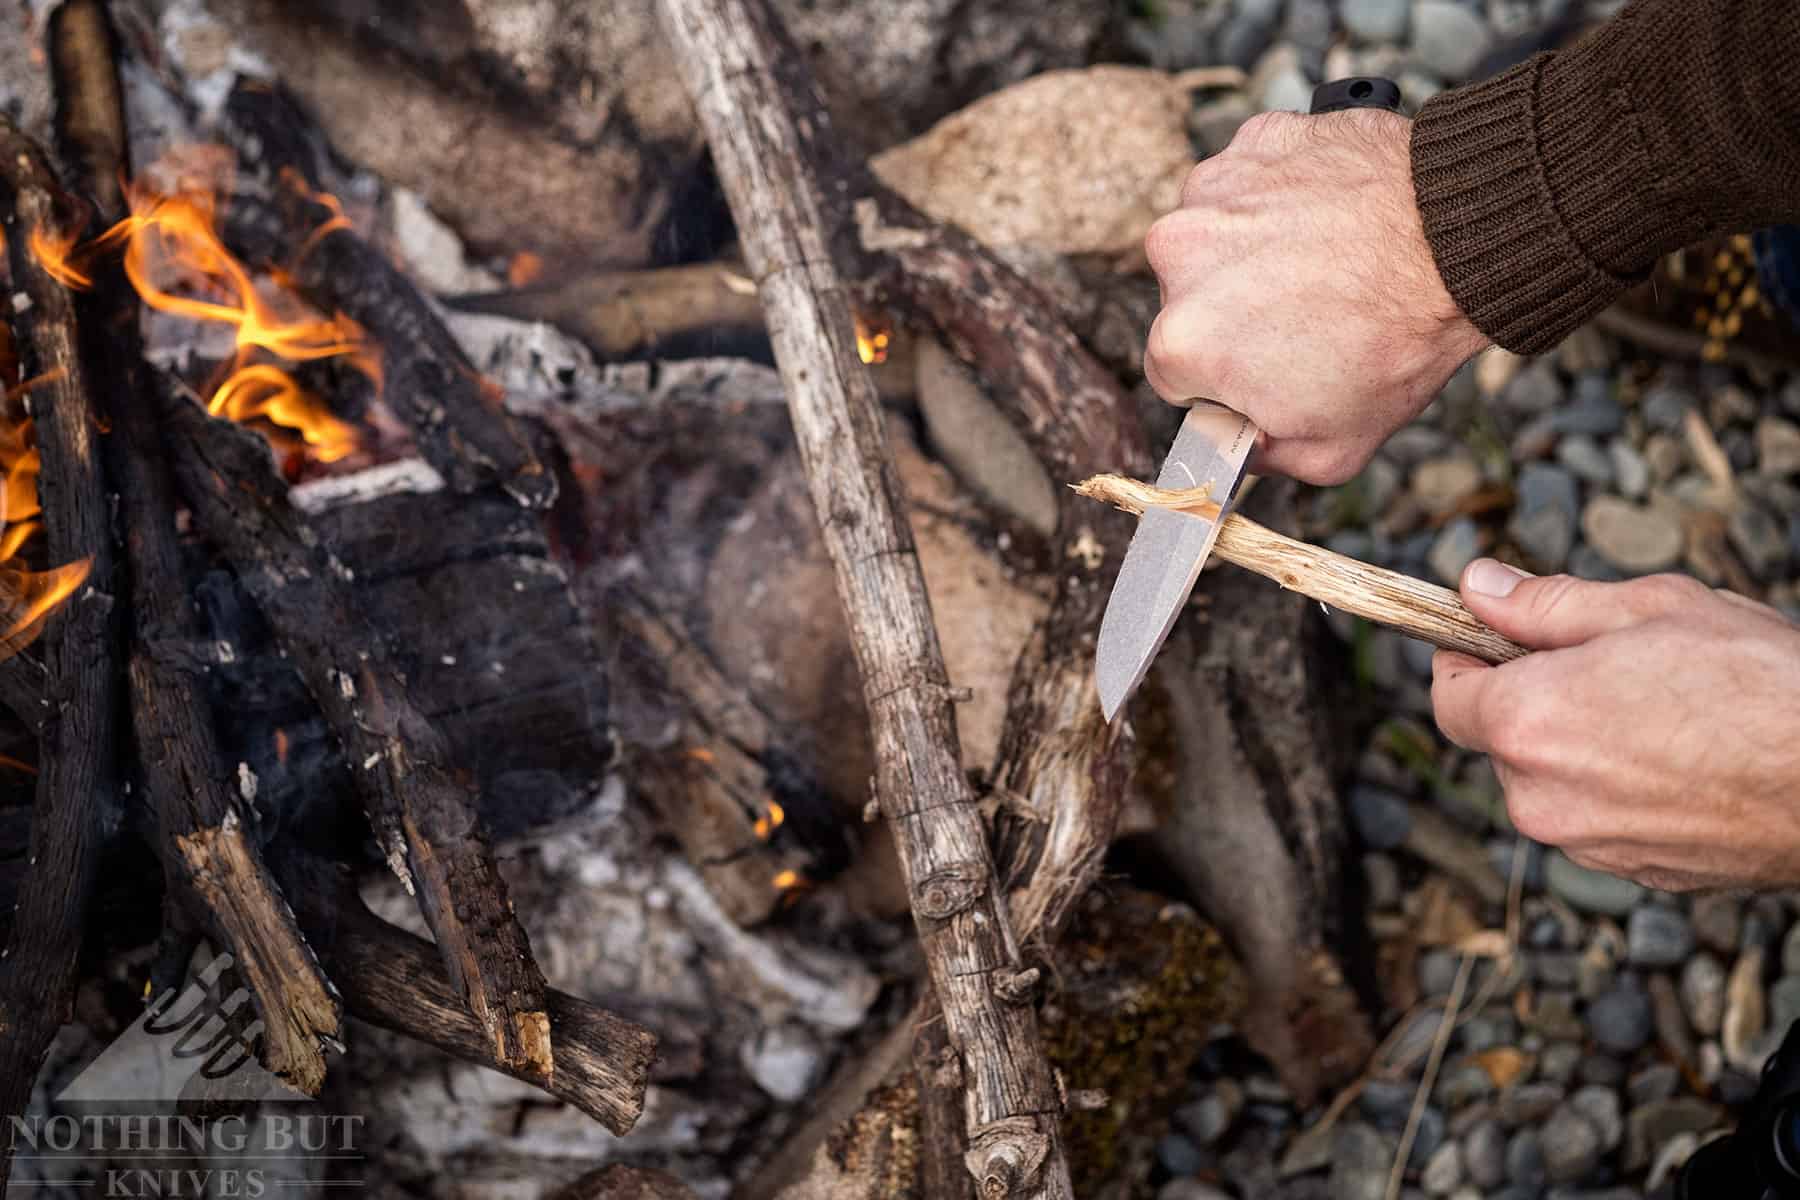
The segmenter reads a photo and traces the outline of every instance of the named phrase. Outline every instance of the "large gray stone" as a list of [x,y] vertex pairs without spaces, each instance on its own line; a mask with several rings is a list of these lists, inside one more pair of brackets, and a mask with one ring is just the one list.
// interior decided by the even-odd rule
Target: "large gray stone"
[[1586,1117],[1569,1105],[1564,1105],[1546,1122],[1541,1133],[1541,1143],[1545,1172],[1549,1181],[1554,1184],[1566,1184],[1580,1182],[1597,1166],[1603,1152],[1603,1136]]
[[1506,1179],[1506,1133],[1498,1121],[1488,1119],[1476,1123],[1463,1138],[1463,1165],[1471,1182],[1485,1191],[1498,1188]]
[[1635,966],[1650,968],[1665,968],[1679,965],[1687,959],[1694,949],[1693,929],[1686,915],[1677,909],[1658,905],[1645,905],[1634,909],[1627,922],[1628,960]]
[[1470,517],[1457,517],[1447,524],[1434,540],[1427,556],[1427,562],[1436,578],[1447,586],[1456,587],[1463,571],[1482,551],[1482,537],[1480,528]]
[[1614,565],[1631,574],[1646,574],[1668,569],[1680,560],[1684,544],[1683,526],[1675,513],[1665,507],[1643,507],[1614,495],[1600,495],[1590,501],[1583,513],[1581,527],[1588,542]]
[[1422,65],[1449,80],[1459,82],[1468,79],[1492,44],[1493,35],[1486,22],[1464,5],[1450,0],[1417,0],[1413,7],[1410,45],[1413,56]]
[[1622,982],[1595,999],[1588,1007],[1586,1018],[1593,1039],[1602,1049],[1619,1054],[1630,1054],[1641,1048],[1650,1041],[1654,1028],[1654,1019],[1650,997],[1642,988],[1629,983]]
[[1545,865],[1546,883],[1549,890],[1574,907],[1585,912],[1617,917],[1626,916],[1644,896],[1644,888],[1635,882],[1581,867],[1570,860],[1560,851],[1552,851],[1547,855]]
[[1408,0],[1342,0],[1339,11],[1341,21],[1350,33],[1361,40],[1373,42],[1398,42],[1405,36],[1411,10]]
[[1579,513],[1579,490],[1575,478],[1563,468],[1540,463],[1527,463],[1520,472],[1515,483],[1516,505],[1508,526],[1508,533],[1540,568],[1549,571],[1561,570],[1574,543],[1576,524]]

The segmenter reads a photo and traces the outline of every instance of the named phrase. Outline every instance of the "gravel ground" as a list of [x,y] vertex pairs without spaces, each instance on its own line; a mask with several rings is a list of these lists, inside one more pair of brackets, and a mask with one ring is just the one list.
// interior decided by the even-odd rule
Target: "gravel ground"
[[[1430,722],[1428,646],[1334,616],[1371,700],[1389,714],[1376,731],[1347,800],[1362,848],[1391,1040],[1342,1114],[1296,1111],[1272,1076],[1231,1036],[1211,1046],[1158,1153],[1159,1200],[1288,1197],[1382,1200],[1451,991],[1461,990],[1457,1019],[1419,1116],[1400,1196],[1505,1200],[1668,1196],[1672,1172],[1706,1138],[1729,1128],[1790,1021],[1800,1018],[1800,936],[1795,895],[1674,897],[1584,869],[1513,834],[1489,765],[1446,744]],[[1531,569],[1609,581],[1672,569],[1752,595],[1800,620],[1800,376],[1657,360],[1587,328],[1535,361],[1493,350],[1463,370],[1421,419],[1400,433],[1356,481],[1315,495],[1307,533],[1337,550],[1450,585],[1473,557],[1491,553]],[[1222,147],[1239,121],[1257,108],[1303,108],[1316,80],[1357,71],[1395,76],[1412,104],[1501,64],[1510,42],[1616,9],[1556,0],[1164,0],[1131,27],[1144,59],[1170,70],[1229,61],[1251,72],[1247,96],[1209,100],[1195,109],[1189,128],[1202,151]],[[1506,951],[1507,906],[1491,902],[1498,881],[1517,881],[1516,952],[1478,957],[1459,990],[1460,945]]]

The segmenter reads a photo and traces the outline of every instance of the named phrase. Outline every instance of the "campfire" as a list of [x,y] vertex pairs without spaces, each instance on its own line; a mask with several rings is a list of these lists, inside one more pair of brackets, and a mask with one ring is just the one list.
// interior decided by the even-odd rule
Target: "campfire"
[[[1302,1112],[1371,1066],[1371,1022],[1347,962],[1339,704],[1320,662],[1342,653],[1309,603],[1221,572],[1169,643],[1131,721],[1107,722],[1093,688],[1094,636],[1134,522],[1062,486],[1105,472],[1149,476],[1152,417],[1131,390],[1156,289],[1131,268],[1144,216],[1180,186],[1193,95],[1242,82],[1242,72],[1047,71],[1087,60],[1056,41],[989,47],[939,96],[800,3],[663,0],[641,12],[468,0],[438,11],[333,0],[65,0],[42,26],[42,106],[0,125],[0,387],[0,945],[0,1116],[48,1121],[88,1103],[152,1102],[270,1130],[299,1110],[367,1120],[344,1154],[253,1166],[287,1185],[377,1186],[455,1196],[1060,1197],[1141,1191],[1156,1140],[1216,1025],[1233,1020]],[[1055,117],[1101,105],[1154,114],[1120,196],[1060,196],[1041,213],[930,181],[1016,106]],[[130,1145],[29,1153],[16,1138],[0,1157],[15,1181],[79,1189],[105,1170],[154,1170]],[[1297,492],[1271,480],[1244,507],[1292,529]],[[133,1053],[168,1070],[157,1095],[125,1095]],[[208,1053],[163,1054],[177,1026]]]

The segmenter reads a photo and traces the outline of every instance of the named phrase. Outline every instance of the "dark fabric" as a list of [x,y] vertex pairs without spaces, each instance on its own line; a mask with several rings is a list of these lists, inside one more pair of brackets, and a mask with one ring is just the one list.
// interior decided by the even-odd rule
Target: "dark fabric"
[[1793,328],[1800,331],[1800,225],[1783,225],[1759,231],[1753,236],[1753,246],[1760,284],[1763,292],[1777,312],[1784,316]]
[[1473,322],[1496,343],[1524,354],[1544,351],[1646,274],[1658,256],[1713,235],[1800,221],[1800,0],[1635,0],[1614,19],[1567,49],[1534,57],[1490,80],[1441,94],[1424,105],[1412,128],[1413,181],[1427,237],[1446,287]]

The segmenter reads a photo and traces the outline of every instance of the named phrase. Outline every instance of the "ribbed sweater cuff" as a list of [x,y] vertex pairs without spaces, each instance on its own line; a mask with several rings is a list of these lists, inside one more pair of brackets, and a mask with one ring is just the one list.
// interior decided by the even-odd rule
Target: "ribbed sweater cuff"
[[[1411,151],[1415,191],[1427,239],[1446,287],[1470,320],[1495,343],[1521,354],[1548,350],[1635,280],[1602,266],[1619,225],[1618,201],[1632,192],[1611,164],[1641,157],[1641,151],[1622,153],[1621,139],[1632,136],[1618,121],[1595,120],[1597,107],[1559,104],[1555,111],[1540,111],[1540,91],[1553,56],[1541,55],[1485,83],[1440,95],[1425,106],[1412,126]],[[1609,212],[1604,220],[1585,219],[1596,201]]]

